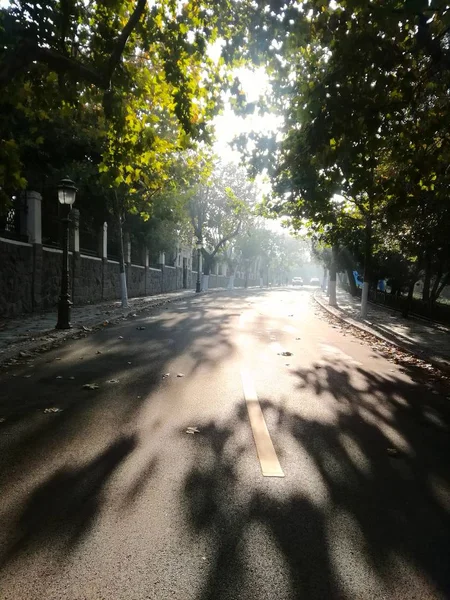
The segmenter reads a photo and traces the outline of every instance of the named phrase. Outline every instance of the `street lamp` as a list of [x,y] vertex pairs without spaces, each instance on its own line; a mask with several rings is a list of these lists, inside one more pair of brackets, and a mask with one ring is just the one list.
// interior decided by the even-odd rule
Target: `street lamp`
[[58,306],[58,320],[56,325],[56,329],[67,329],[71,328],[70,319],[70,315],[72,303],[70,299],[69,286],[69,226],[70,222],[69,215],[71,207],[75,200],[77,189],[73,181],[66,177],[59,182],[58,187],[58,200],[62,207],[63,214],[62,221],[63,225],[62,258],[61,291]]
[[200,267],[200,262],[201,252],[203,245],[201,239],[198,239],[197,243],[196,243],[198,262],[197,276],[196,289],[196,293],[200,293],[201,291]]

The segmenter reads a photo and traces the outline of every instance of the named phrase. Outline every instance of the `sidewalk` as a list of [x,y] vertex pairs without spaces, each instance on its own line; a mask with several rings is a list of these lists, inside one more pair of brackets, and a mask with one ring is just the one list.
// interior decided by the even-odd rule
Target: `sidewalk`
[[0,366],[4,363],[11,365],[30,357],[32,352],[43,352],[59,344],[67,339],[75,339],[85,336],[91,331],[116,322],[121,319],[132,318],[141,312],[164,304],[173,301],[196,296],[193,290],[181,291],[129,299],[129,308],[122,309],[120,301],[109,301],[97,304],[73,307],[71,319],[72,329],[66,330],[55,330],[55,325],[57,321],[57,309],[48,312],[25,315],[16,318],[0,320]]
[[450,372],[450,327],[429,323],[414,318],[405,319],[398,313],[383,307],[369,303],[368,316],[365,320],[360,317],[360,298],[354,298],[345,291],[337,289],[337,308],[329,307],[328,298],[324,292],[320,291],[316,292],[315,299],[326,310],[349,324],[369,332],[378,337],[382,337],[396,344],[401,348],[423,359],[427,360],[440,368]]

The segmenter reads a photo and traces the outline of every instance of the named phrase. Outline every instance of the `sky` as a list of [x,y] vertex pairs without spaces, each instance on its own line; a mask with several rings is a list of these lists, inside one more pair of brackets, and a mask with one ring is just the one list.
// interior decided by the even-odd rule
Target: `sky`
[[[257,114],[249,115],[245,118],[236,116],[230,106],[227,106],[222,115],[216,117],[213,122],[215,127],[217,140],[214,147],[217,154],[227,161],[240,162],[240,156],[238,152],[231,149],[229,145],[235,137],[242,133],[249,133],[250,131],[261,132],[278,129],[282,126],[279,118],[273,115],[258,116]],[[268,79],[263,69],[253,71],[247,68],[236,69],[235,74],[239,77],[248,102],[255,102],[269,88]]]

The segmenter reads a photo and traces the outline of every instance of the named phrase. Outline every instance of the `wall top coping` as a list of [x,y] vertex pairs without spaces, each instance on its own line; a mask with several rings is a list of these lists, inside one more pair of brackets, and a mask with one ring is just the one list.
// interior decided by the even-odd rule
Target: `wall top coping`
[[[43,251],[56,253],[61,254],[62,254],[62,249],[43,246]],[[73,251],[69,251],[70,256],[72,252]]]
[[130,265],[131,267],[135,267],[141,269],[145,269],[145,266],[139,265],[138,265],[131,263]]
[[176,270],[176,267],[171,266],[167,265],[164,265],[165,267],[166,268],[174,270]]
[[17,245],[21,246],[32,247],[32,244],[28,242],[23,242],[18,240],[14,240],[7,238],[0,237],[0,241],[5,243],[9,243],[13,245]]
[[102,258],[94,256],[88,255],[81,253],[80,252],[80,256],[84,258],[90,259],[91,260],[102,261]]
[[161,273],[160,269],[152,268],[154,267],[149,267],[147,268],[151,271],[154,271],[160,273]]

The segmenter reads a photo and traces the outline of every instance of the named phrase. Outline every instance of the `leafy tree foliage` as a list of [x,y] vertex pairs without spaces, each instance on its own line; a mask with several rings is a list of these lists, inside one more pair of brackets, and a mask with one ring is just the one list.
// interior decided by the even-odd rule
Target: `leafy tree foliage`
[[255,187],[248,179],[244,170],[238,168],[232,164],[226,164],[216,163],[215,167],[208,179],[200,183],[187,193],[187,207],[195,237],[203,242],[204,273],[209,274],[218,254],[226,248],[234,238],[248,227],[251,222],[251,215],[257,201],[257,191]]
[[[266,168],[272,173],[275,193],[271,206],[278,212],[287,214],[297,228],[307,224],[312,232],[331,245],[338,243],[347,246],[359,239],[359,252],[365,256],[367,280],[377,254],[399,252],[410,265],[410,286],[424,268],[433,273],[436,293],[447,280],[450,230],[447,205],[449,184],[447,123],[449,119],[448,91],[450,72],[450,8],[445,3],[423,0],[400,3],[393,0],[382,3],[344,0],[331,4],[317,0],[300,4],[292,2],[275,3],[263,26],[270,41],[262,54],[274,87],[268,106],[284,115],[285,129],[282,141],[274,146],[274,140],[253,138],[254,164],[259,169]],[[252,37],[254,47],[261,46],[261,37],[258,30]]]

